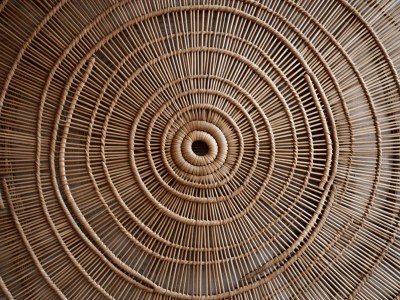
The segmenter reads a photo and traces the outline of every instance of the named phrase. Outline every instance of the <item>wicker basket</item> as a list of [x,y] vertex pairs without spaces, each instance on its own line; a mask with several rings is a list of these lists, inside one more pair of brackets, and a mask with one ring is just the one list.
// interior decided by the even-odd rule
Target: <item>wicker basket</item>
[[399,224],[400,194],[400,85],[397,73],[400,69],[400,2],[395,0],[136,0],[66,1],[3,0],[0,5],[0,285],[3,297],[20,299],[100,299],[400,299],[400,245]]

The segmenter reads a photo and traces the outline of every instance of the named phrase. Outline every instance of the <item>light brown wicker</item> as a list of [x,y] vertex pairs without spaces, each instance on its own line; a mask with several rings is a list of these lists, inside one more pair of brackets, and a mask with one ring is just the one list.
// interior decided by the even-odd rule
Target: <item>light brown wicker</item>
[[0,275],[1,297],[20,299],[112,299],[400,299],[400,247],[399,224],[400,196],[400,85],[397,73],[400,69],[400,2],[395,0],[137,0],[61,1],[3,0],[0,5]]

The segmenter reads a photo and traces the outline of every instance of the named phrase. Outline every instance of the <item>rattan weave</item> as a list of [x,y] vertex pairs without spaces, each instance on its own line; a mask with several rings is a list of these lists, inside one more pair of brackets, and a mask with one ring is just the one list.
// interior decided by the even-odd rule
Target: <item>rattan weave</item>
[[400,196],[400,42],[400,2],[395,0],[136,0],[61,1],[3,0],[0,5],[0,284],[3,296],[12,299],[226,299],[400,299],[400,247],[399,224]]

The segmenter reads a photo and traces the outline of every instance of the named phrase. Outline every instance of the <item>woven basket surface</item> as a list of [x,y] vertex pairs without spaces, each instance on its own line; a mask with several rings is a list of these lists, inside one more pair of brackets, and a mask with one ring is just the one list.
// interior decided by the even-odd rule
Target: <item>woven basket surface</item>
[[398,74],[400,70],[400,2],[395,0],[145,0],[54,1],[2,0],[0,9],[0,298],[33,299],[399,299],[400,295],[400,86]]

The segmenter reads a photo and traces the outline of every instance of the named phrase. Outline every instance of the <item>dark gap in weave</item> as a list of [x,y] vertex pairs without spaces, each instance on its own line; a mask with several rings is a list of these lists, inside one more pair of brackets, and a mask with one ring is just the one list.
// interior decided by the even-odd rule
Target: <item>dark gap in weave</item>
[[207,143],[203,142],[205,141],[194,141],[192,144],[192,150],[196,155],[200,156],[204,156],[208,154],[209,150]]

